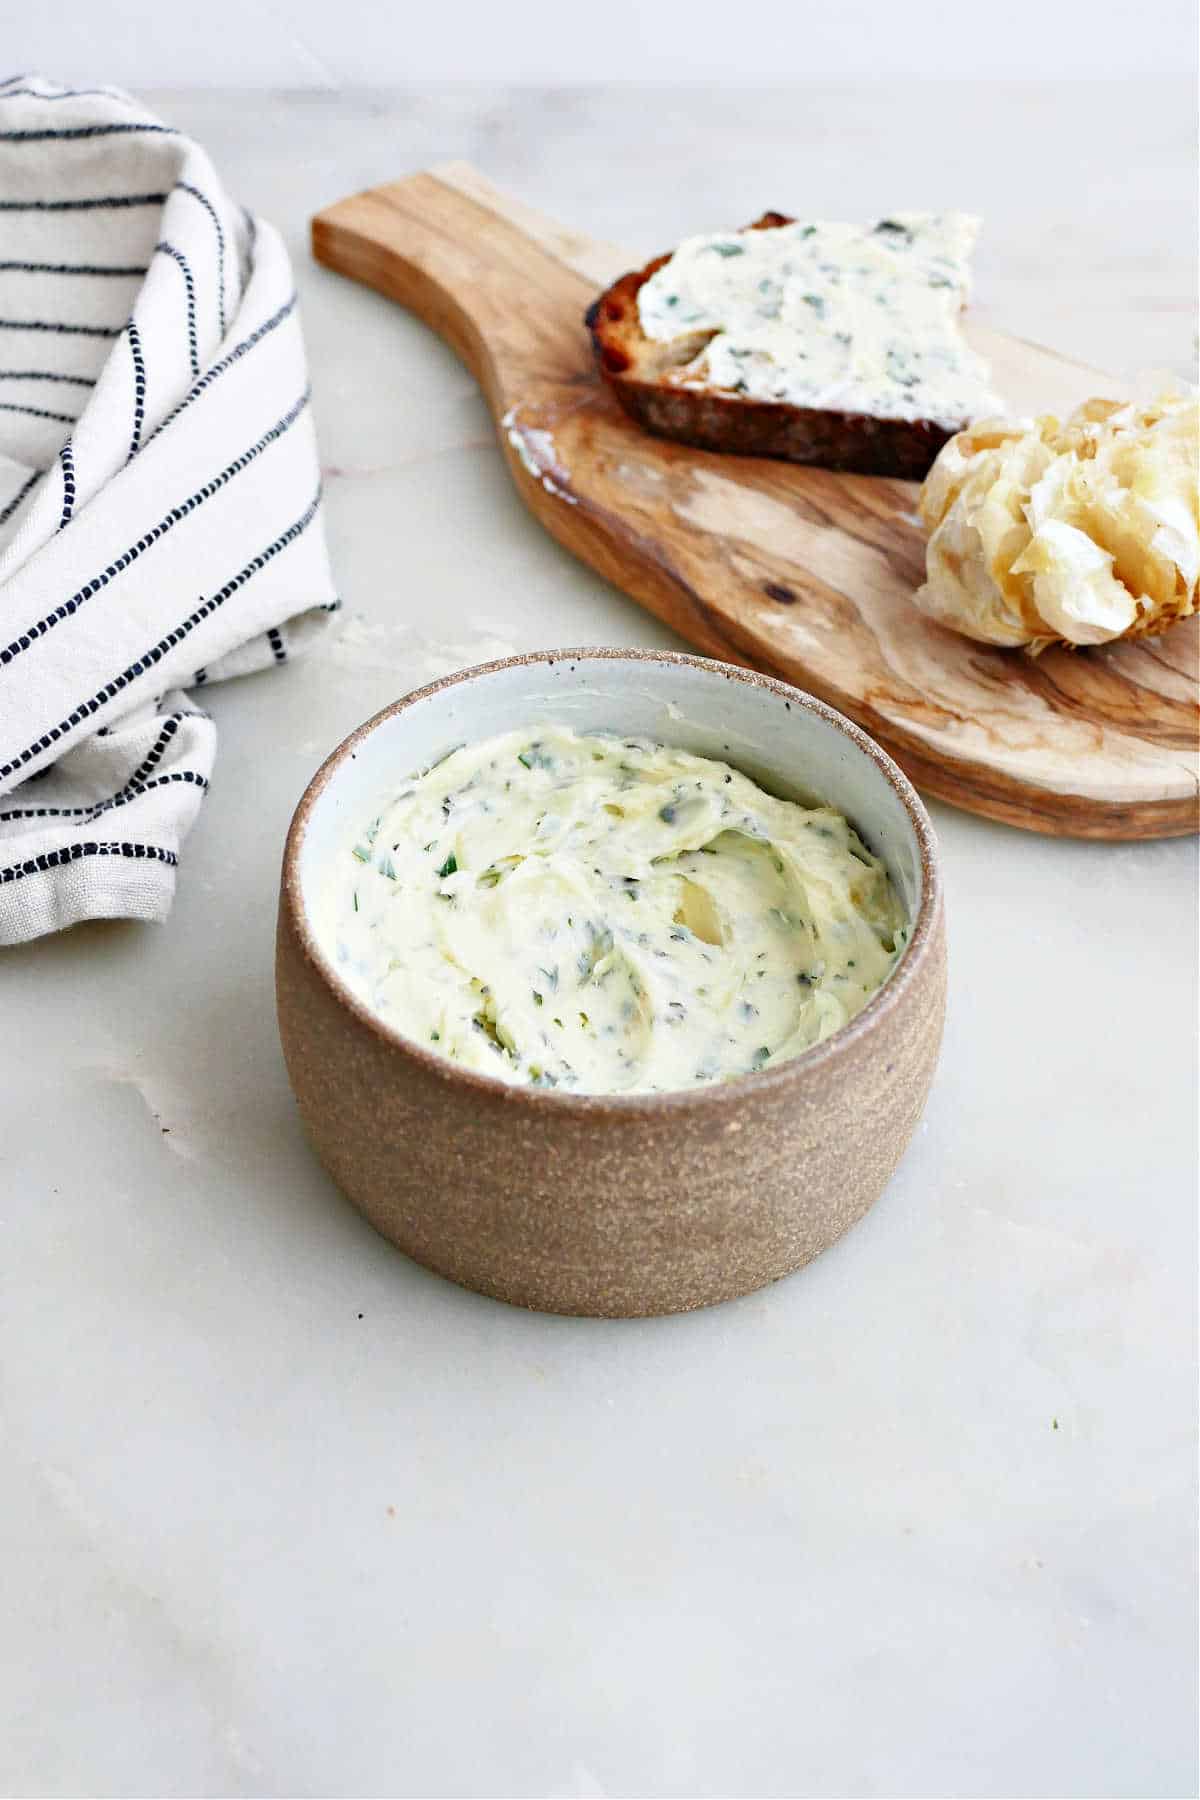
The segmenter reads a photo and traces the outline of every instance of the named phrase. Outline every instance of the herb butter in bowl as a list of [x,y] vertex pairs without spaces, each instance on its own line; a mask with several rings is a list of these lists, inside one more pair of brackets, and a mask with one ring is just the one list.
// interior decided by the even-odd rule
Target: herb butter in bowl
[[886,870],[838,812],[774,798],[729,765],[649,740],[548,724],[464,747],[407,781],[353,837],[330,870],[313,918],[317,936],[350,991],[396,1030],[461,1065],[509,1082],[609,1094],[668,1091],[735,1077],[799,1055],[853,1018],[890,972],[907,936],[907,916]]
[[335,1179],[386,1235],[419,1260],[467,1285],[532,1307],[608,1315],[677,1311],[746,1292],[804,1263],[854,1222],[877,1197],[909,1137],[928,1088],[941,1035],[944,957],[939,888],[929,821],[904,777],[866,736],[820,704],[770,679],[683,655],[582,650],[519,658],[451,678],[402,701],[361,728],[321,769],[298,808],[285,855],[278,946],[279,1019],[288,1068],[314,1145]]

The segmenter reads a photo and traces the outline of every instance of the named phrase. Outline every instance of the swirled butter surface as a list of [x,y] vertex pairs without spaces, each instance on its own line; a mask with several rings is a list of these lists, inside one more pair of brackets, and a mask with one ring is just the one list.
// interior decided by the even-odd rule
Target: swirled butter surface
[[886,978],[907,940],[907,918],[884,867],[837,812],[774,799],[732,767],[648,740],[545,725],[460,749],[400,787],[330,868],[314,922],[345,983],[370,1009],[404,1035],[467,1068],[514,1082],[592,1093],[670,1091],[736,1077],[796,1056],[852,1019]]
[[754,400],[904,420],[931,420],[951,430],[1000,408],[985,364],[963,340],[956,322],[969,293],[969,257],[980,223],[971,215],[902,213],[869,226],[798,221],[783,226],[688,239],[638,290],[638,314],[645,336],[660,343],[682,342],[689,360],[668,375],[673,383],[715,388]]

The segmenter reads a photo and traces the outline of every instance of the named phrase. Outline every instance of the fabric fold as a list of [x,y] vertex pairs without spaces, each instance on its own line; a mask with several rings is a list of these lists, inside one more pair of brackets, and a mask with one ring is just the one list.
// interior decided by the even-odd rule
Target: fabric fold
[[289,262],[277,232],[229,199],[201,148],[116,91],[76,91],[26,76],[0,86],[0,923],[0,943],[15,943],[90,917],[164,918],[171,903],[180,848],[203,799],[215,754],[215,728],[184,690],[280,664],[320,637],[337,607],[322,526],[320,477],[304,352]]

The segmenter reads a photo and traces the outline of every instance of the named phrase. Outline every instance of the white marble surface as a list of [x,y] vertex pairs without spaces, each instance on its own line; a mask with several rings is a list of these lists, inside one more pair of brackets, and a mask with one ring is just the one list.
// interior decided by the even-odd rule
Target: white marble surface
[[883,6],[876,0],[840,0],[833,7],[814,0],[740,0],[735,14],[715,0],[605,0],[603,14],[558,0],[522,0],[505,7],[488,0],[459,0],[451,7],[380,6],[376,0],[262,0],[252,6],[225,0],[164,11],[161,0],[95,0],[74,8],[67,34],[57,9],[20,7],[17,0],[0,0],[0,18],[14,63],[93,81],[99,69],[121,70],[125,86],[177,83],[336,90],[353,84],[456,80],[585,82],[820,79],[857,79],[867,68],[907,81],[917,74],[960,79],[1039,76],[1073,82],[1083,78],[1173,74],[1195,65],[1196,14],[1190,0],[1157,0],[1141,15],[1097,10],[1092,0],[1006,0],[1003,9],[979,5],[948,9],[944,0],[905,0],[904,6]]
[[287,229],[298,264],[328,483],[330,533],[349,618],[322,658],[208,694],[223,733],[217,773],[165,928],[95,927],[4,955],[0,968],[0,1551],[0,1791],[13,1795],[1185,1795],[1194,1792],[1195,855],[1190,842],[1117,847],[1042,841],[935,806],[949,894],[953,969],[946,1051],[924,1123],[892,1187],[864,1225],[808,1271],[742,1303],[680,1319],[615,1324],[530,1316],[457,1290],[397,1256],[332,1189],[304,1146],[277,1049],[270,989],[275,883],[288,814],[317,761],[354,723],[427,676],[511,648],[587,642],[663,645],[669,635],[549,542],[515,502],[472,382],[422,327],[306,261],[304,219],[314,205],[431,160],[465,154],[530,201],[646,252],[691,229],[794,203],[848,216],[893,204],[962,203],[988,214],[979,300],[993,321],[1122,371],[1191,358],[1190,97],[1184,86],[725,95],[601,93],[152,97],[209,142],[236,190]]

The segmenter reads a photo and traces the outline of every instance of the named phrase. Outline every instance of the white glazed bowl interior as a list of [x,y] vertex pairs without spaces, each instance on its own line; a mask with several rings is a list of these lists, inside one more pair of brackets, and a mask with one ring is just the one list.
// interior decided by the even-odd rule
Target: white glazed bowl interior
[[310,921],[321,912],[316,899],[352,833],[378,812],[381,802],[411,775],[457,748],[510,730],[560,722],[582,732],[599,729],[650,738],[730,763],[778,797],[833,805],[855,826],[865,844],[883,859],[913,922],[922,901],[921,856],[905,798],[921,807],[903,774],[859,729],[833,710],[785,686],[725,665],[666,652],[561,651],[467,671],[419,692],[406,705],[366,726],[315,799],[299,849],[298,872],[303,909]]

